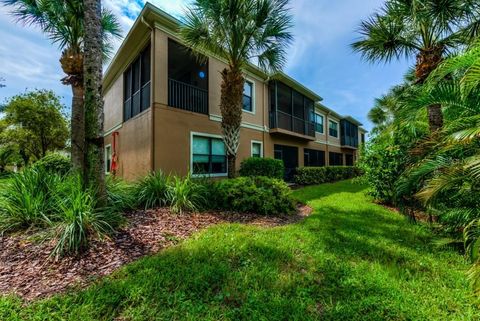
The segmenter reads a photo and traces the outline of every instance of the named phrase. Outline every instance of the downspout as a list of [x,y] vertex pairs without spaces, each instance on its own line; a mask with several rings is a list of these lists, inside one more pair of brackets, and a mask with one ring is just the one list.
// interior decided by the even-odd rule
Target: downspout
[[151,119],[151,153],[150,157],[151,167],[151,172],[155,171],[155,108],[154,103],[155,99],[154,94],[155,96],[155,61],[156,63],[155,54],[155,29],[151,25],[151,24],[147,22],[143,16],[141,18],[141,22],[146,25],[150,32],[150,47],[151,51],[150,66],[151,85],[150,92],[151,93],[150,97]]

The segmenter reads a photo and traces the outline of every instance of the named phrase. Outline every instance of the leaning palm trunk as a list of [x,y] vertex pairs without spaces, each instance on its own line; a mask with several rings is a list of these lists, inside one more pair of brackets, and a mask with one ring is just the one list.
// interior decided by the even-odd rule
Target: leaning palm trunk
[[106,196],[105,177],[103,153],[104,144],[103,131],[103,110],[102,87],[102,37],[101,14],[101,0],[84,0],[85,37],[84,40],[84,75],[85,97],[85,124],[87,160],[86,165],[87,171],[86,180],[87,186],[92,187],[96,192],[101,205]]
[[222,121],[221,125],[223,134],[223,138],[226,147],[228,164],[228,177],[231,178],[235,177],[236,173],[236,160],[239,144],[240,132],[240,128],[242,116],[242,106],[244,79],[243,75],[239,68],[233,67],[222,70],[221,101],[220,106],[222,117]]
[[83,70],[83,54],[77,50],[70,48],[63,51],[60,61],[63,71],[68,75],[62,79],[62,83],[66,85],[70,85],[72,89],[71,134],[71,157],[73,168],[80,173],[83,177],[85,173],[85,122],[84,99]]
[[[418,83],[424,83],[430,75],[441,63],[444,49],[443,46],[435,49],[422,51],[418,54],[417,59],[416,70],[415,70]],[[442,109],[440,104],[434,104],[427,107],[428,121],[431,134],[437,132],[443,127],[443,116]]]

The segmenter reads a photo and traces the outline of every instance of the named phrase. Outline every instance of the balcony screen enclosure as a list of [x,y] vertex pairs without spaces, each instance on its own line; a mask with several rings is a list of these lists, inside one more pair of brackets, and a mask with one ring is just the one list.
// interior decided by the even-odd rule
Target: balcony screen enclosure
[[204,114],[208,114],[208,60],[206,57],[202,58],[197,57],[192,54],[191,50],[170,39],[168,42],[168,106]]
[[349,146],[357,148],[359,144],[358,139],[358,126],[346,120],[341,120],[340,124],[341,126],[341,145],[345,146]]
[[129,66],[124,73],[124,121],[126,121],[142,112],[150,107],[150,91],[151,77],[150,66],[151,48],[148,44]]
[[299,164],[298,159],[298,148],[293,146],[289,146],[274,144],[274,158],[284,161],[285,171],[285,178],[288,182],[288,180],[292,180],[295,173],[295,171]]
[[315,137],[314,114],[314,102],[297,91],[279,81],[272,81],[270,84],[270,127],[283,129],[303,135]]
[[307,167],[321,167],[325,166],[325,153],[324,151],[309,149],[304,148],[304,166]]

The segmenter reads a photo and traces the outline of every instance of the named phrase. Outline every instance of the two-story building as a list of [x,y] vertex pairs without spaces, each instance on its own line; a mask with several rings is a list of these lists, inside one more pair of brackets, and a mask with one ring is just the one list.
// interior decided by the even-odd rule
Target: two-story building
[[[194,57],[178,36],[179,21],[151,4],[147,3],[132,27],[104,75],[104,122],[106,170],[109,171],[114,153],[119,175],[127,179],[134,179],[156,170],[182,175],[190,172],[194,175],[227,176],[226,152],[221,136],[220,88],[221,82],[220,71],[227,67],[223,60],[206,52],[204,61]],[[284,73],[269,75],[250,64],[245,72],[243,112],[237,165],[247,157],[272,157],[283,160],[287,169],[287,175],[295,168],[300,166],[353,165],[356,159],[358,147],[365,139],[365,131],[356,119],[342,116],[321,104],[322,98]]]

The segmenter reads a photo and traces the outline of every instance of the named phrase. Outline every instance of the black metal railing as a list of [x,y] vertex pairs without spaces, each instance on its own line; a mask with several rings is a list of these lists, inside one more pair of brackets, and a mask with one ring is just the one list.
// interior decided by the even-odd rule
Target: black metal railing
[[178,81],[173,79],[169,79],[168,86],[168,106],[178,108],[180,109],[204,114],[208,114],[208,91],[189,84]]
[[278,128],[287,130],[299,134],[308,136],[315,137],[315,124],[312,122],[292,115],[281,111],[275,112],[270,112],[270,128]]

